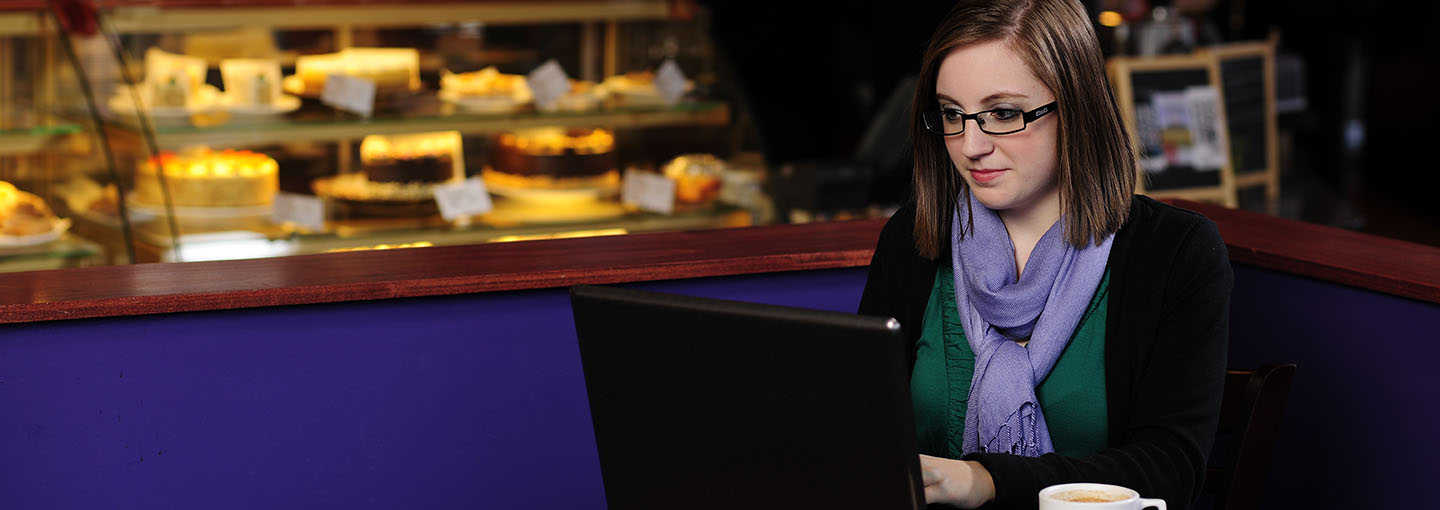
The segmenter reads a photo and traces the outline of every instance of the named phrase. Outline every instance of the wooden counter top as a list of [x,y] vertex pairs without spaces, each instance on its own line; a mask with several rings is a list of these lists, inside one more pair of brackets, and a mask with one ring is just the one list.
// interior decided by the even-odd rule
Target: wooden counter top
[[0,323],[18,322],[426,296],[623,282],[861,266],[867,266],[883,220],[807,224],[458,246],[352,252],[265,259],[79,268],[0,275]]
[[[457,294],[636,281],[749,274],[801,270],[858,267],[867,265],[883,222],[879,220],[853,221],[460,246],[340,253],[268,259],[65,269],[0,275],[0,323],[7,323]],[[1440,248],[1185,201],[1171,202],[1203,213],[1217,222],[1233,261],[1440,304]]]
[[1216,222],[1225,241],[1232,261],[1434,303],[1440,303],[1440,248],[1320,225],[1194,202],[1176,200],[1168,202],[1203,214]]

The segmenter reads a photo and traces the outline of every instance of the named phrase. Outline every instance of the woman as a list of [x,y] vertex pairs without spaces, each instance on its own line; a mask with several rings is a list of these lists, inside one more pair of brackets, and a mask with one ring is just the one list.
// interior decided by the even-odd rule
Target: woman
[[883,230],[872,261],[860,312],[898,318],[915,345],[912,390],[927,500],[972,507],[991,502],[1004,506],[1034,506],[1041,487],[1079,481],[1121,484],[1184,509],[1198,494],[1217,422],[1223,382],[1232,276],[1225,248],[1213,224],[1201,216],[1133,194],[1138,161],[1107,80],[1095,34],[1082,6],[1075,0],[961,1],[940,24],[925,54],[913,106],[915,202],[897,212]]

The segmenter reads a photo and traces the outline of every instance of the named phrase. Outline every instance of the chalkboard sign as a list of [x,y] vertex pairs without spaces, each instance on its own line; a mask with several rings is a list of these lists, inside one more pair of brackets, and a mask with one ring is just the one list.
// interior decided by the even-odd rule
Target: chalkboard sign
[[1140,58],[1118,57],[1109,60],[1109,68],[1123,114],[1139,144],[1141,173],[1137,191],[1157,196],[1168,196],[1215,202],[1232,207],[1236,206],[1234,177],[1229,150],[1229,135],[1224,108],[1224,93],[1219,81],[1218,60],[1207,56],[1164,56]]
[[1225,109],[1231,146],[1231,160],[1236,176],[1237,189],[1263,185],[1266,189],[1267,207],[1273,213],[1278,208],[1279,188],[1278,141],[1275,102],[1274,69],[1274,40],[1262,42],[1231,44],[1207,49],[1202,53],[1214,57],[1218,62],[1225,101]]

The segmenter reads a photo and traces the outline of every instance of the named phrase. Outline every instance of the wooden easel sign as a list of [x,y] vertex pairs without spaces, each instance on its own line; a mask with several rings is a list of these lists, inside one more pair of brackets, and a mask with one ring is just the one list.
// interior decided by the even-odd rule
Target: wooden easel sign
[[1225,109],[1231,146],[1230,153],[1237,188],[1265,187],[1266,210],[1273,215],[1278,212],[1280,190],[1278,137],[1275,78],[1275,39],[1265,41],[1228,44],[1205,49],[1201,53],[1217,59],[1225,101]]
[[1230,162],[1227,126],[1224,108],[1224,93],[1220,84],[1217,60],[1208,56],[1162,56],[1141,58],[1117,57],[1110,60],[1108,66],[1123,114],[1138,142],[1141,172],[1136,192],[1219,203],[1228,207],[1237,206],[1234,174]]

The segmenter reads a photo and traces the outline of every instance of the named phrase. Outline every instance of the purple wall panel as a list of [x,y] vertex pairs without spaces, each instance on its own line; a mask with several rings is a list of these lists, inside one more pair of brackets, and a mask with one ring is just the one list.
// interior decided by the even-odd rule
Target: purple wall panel
[[[563,291],[479,295],[33,324],[7,328],[0,340],[0,450],[0,495],[10,508],[455,508],[545,506],[601,507],[601,492],[580,367]],[[566,491],[550,490],[557,478],[565,480]]]
[[[567,296],[563,288],[533,291],[14,325],[0,328],[0,508],[493,508],[534,507],[603,508],[602,488]],[[1421,493],[1438,474],[1425,461],[1440,454],[1439,417],[1429,408],[1440,399],[1440,373],[1432,365],[1440,355],[1440,306],[1239,265],[1232,315],[1231,367],[1287,360],[1300,365],[1271,472],[1267,507],[1402,507],[1424,501]],[[853,312],[864,282],[863,268],[626,284],[648,290]]]
[[[603,508],[603,493],[568,300],[563,288],[536,291],[26,324],[0,329],[0,508]],[[704,296],[854,311],[863,281],[863,270],[833,270],[645,283],[632,286]]]
[[1440,454],[1440,415],[1435,409],[1440,400],[1440,306],[1238,264],[1232,304],[1230,366],[1252,368],[1266,362],[1294,362],[1298,367],[1267,483],[1266,508],[1397,508],[1430,506],[1432,485],[1440,473],[1432,464]]

